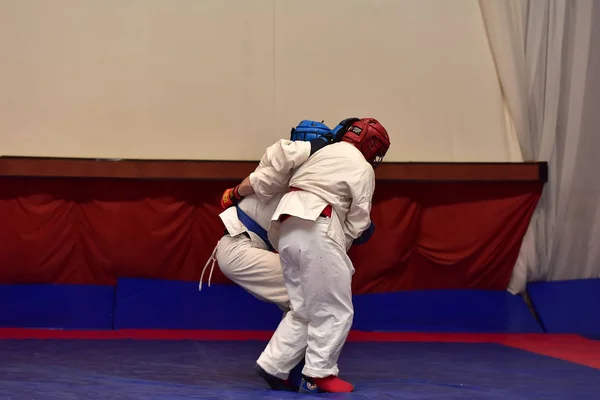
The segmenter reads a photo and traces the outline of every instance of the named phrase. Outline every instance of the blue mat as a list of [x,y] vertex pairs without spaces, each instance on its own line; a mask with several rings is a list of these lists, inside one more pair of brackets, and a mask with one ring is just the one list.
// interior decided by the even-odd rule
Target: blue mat
[[122,278],[117,281],[115,320],[115,329],[213,329],[275,330],[284,314],[274,305],[260,301],[236,285],[219,285],[203,286],[202,292],[198,292],[198,283],[190,282],[144,279]]
[[354,297],[355,313],[353,329],[368,331],[403,331],[436,332],[509,333],[542,333],[542,329],[522,298],[503,291],[457,290],[433,290],[429,291],[411,291],[392,293],[360,295]]
[[[251,368],[266,344],[259,341],[232,342],[170,341],[3,340],[0,345],[0,398],[57,400],[78,399],[166,400],[181,399],[298,399],[298,393],[272,392]],[[597,400],[600,377],[600,371],[561,360],[495,344],[443,343],[346,343],[340,359],[340,376],[356,384],[356,392],[349,394],[323,395],[311,397],[360,400],[407,399],[523,400],[528,399],[562,400],[566,399]]]
[[113,321],[112,317],[114,305],[114,287],[110,286],[88,285],[58,285],[46,284],[14,285],[2,284],[0,288],[0,327],[36,328],[77,329],[112,329]]
[[545,330],[550,333],[572,333],[586,335],[600,335],[600,279],[545,282],[537,282],[528,284],[527,289],[535,309]]

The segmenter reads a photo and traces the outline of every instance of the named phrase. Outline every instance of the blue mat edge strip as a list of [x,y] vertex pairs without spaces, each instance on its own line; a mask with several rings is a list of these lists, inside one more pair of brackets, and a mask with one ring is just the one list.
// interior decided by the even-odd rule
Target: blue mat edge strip
[[[281,311],[271,304],[263,303],[235,285],[214,285],[199,292],[196,282],[190,282],[137,278],[121,278],[115,286],[79,285],[0,285],[0,299],[3,288],[10,286],[12,292],[17,298],[9,304],[11,313],[21,313],[23,299],[18,299],[19,287],[24,295],[31,297],[32,290],[48,290],[55,295],[62,291],[63,301],[58,303],[58,307],[81,302],[78,296],[83,292],[89,291],[84,297],[100,291],[107,294],[102,297],[103,310],[111,309],[110,325],[105,324],[106,315],[93,322],[93,310],[84,307],[77,310],[80,314],[67,313],[72,321],[62,326],[51,326],[52,328],[113,329],[183,329],[187,326],[192,329],[274,329],[281,318]],[[515,296],[503,291],[457,290],[432,290],[354,295],[356,313],[353,329],[367,331],[479,332],[544,333],[520,296]],[[167,310],[146,310],[138,305],[123,303],[128,290],[141,304],[153,300],[147,295],[154,287],[170,294],[167,304]],[[180,310],[181,314],[170,319],[171,323],[179,326],[161,324],[160,319],[169,313],[168,304],[182,305],[187,310]],[[264,320],[248,318],[232,318],[228,313],[240,307],[251,313],[259,311]],[[20,325],[10,327],[39,327],[39,320],[23,320]],[[132,318],[145,319],[136,321],[122,318],[122,312],[128,308]],[[0,312],[0,326],[8,327],[6,313]],[[242,304],[226,304],[230,295],[238,300],[243,299]],[[46,313],[59,315],[65,310],[46,308]],[[53,305],[41,300],[38,304],[38,309]],[[485,301],[493,310],[493,316],[488,315],[490,310],[482,306]],[[204,311],[201,318],[196,317],[198,310]],[[203,319],[204,325],[198,324],[197,319]],[[206,308],[202,304],[210,304],[210,308]],[[216,313],[205,313],[206,309]],[[225,315],[217,315],[220,310]],[[375,308],[379,312],[371,312]],[[30,300],[27,307],[31,308]]]

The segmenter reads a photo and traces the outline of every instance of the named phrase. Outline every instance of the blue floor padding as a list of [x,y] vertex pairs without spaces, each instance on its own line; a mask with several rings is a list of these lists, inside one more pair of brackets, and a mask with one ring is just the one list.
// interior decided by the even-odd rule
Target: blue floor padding
[[1,284],[0,289],[0,327],[39,328],[74,329],[112,329],[112,317],[114,305],[114,286],[86,285],[30,284]]
[[[361,295],[354,296],[355,315],[353,329],[365,331],[477,332],[542,333],[541,328],[520,296],[514,296],[504,291],[441,290],[437,291],[414,291]],[[283,316],[278,307],[260,301],[235,285],[214,285],[199,292],[196,282],[188,282],[129,278],[119,280],[117,287],[115,325],[116,329],[133,328],[158,329],[239,329],[243,330],[262,329],[274,330]]]
[[190,282],[144,279],[123,278],[118,280],[116,296],[115,329],[215,329],[274,330],[284,314],[274,305],[260,301],[236,285],[217,285],[205,286],[199,291],[197,282]]
[[545,330],[550,333],[573,333],[585,335],[600,335],[600,279],[579,280],[529,283],[527,289],[534,307]]
[[353,329],[368,331],[408,331],[431,332],[462,332],[485,333],[495,332],[526,333],[541,333],[542,330],[522,298],[503,291],[459,290],[431,290],[429,291],[413,291],[379,294],[358,295],[354,297],[355,315]]
[[[121,278],[116,287],[88,285],[0,285],[0,327],[15,327],[73,329],[125,329],[209,329],[274,330],[283,315],[276,306],[260,301],[236,285],[212,285],[199,292],[197,282],[189,282],[147,279]],[[521,297],[511,295],[503,291],[442,290],[438,291],[412,291],[354,296],[355,315],[353,329],[367,331],[473,332],[542,332],[540,328]]]
[[[29,399],[51,400],[84,399],[153,399],[297,399],[298,393],[271,392],[251,368],[266,344],[259,341],[233,342],[173,341],[1,340],[0,347],[0,397],[14,400]],[[531,399],[562,400],[566,399],[597,400],[600,386],[600,370],[495,344],[437,343],[346,343],[340,359],[340,376],[357,385],[355,393],[316,396],[322,398],[362,400],[367,399],[475,399],[514,400]]]

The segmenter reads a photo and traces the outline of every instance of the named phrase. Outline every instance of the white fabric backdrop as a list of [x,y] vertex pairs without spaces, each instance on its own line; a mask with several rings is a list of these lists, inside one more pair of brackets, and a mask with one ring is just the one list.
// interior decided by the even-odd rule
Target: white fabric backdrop
[[[600,5],[592,0],[480,0],[481,9],[507,107],[512,117],[525,160],[549,161],[549,180],[524,240],[509,288],[512,293],[523,292],[527,281],[600,277],[600,221],[600,182],[596,160],[600,154],[598,99],[600,87]],[[592,26],[596,37],[591,42]]]
[[89,157],[258,160],[267,145],[286,134],[301,118],[324,119],[330,125],[352,115],[377,117],[389,130],[393,144],[385,161],[521,161],[519,147],[505,120],[502,97],[477,0],[50,0],[0,0],[0,154]]

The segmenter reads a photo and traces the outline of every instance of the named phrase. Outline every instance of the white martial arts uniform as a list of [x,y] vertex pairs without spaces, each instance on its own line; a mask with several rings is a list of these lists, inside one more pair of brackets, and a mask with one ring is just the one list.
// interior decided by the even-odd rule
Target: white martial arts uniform
[[[255,233],[251,231],[240,221],[236,207],[230,207],[219,215],[228,232],[219,241],[209,261],[217,261],[219,267],[225,276],[260,300],[273,303],[283,310],[289,310],[289,297],[283,281],[281,266],[279,255],[269,250],[268,245]],[[270,147],[275,154],[270,153],[262,159],[256,170],[264,169],[276,178],[272,181],[277,183],[277,187],[287,187],[289,180],[289,171],[306,160],[310,153],[310,142],[294,142],[282,139]],[[270,192],[270,199],[262,203],[255,195],[245,197],[237,206],[267,232],[272,216],[280,200],[284,193]],[[280,177],[282,181],[275,181]],[[279,157],[284,162],[279,162]]]
[[[317,152],[294,172],[289,185],[303,190],[286,193],[281,199],[272,219],[269,231],[269,239],[280,254],[284,282],[290,297],[292,309],[281,322],[271,340],[256,362],[269,374],[285,379],[290,371],[306,354],[303,375],[318,378],[339,374],[337,361],[352,324],[353,316],[351,281],[354,269],[346,253],[353,243],[370,225],[371,203],[375,185],[374,170],[357,148],[346,142],[340,142],[325,147]],[[278,184],[285,181],[286,163],[281,161],[284,157],[275,147],[267,151],[267,163],[272,157],[277,165],[255,171],[250,176],[250,181],[258,197],[265,202],[270,199]],[[320,216],[326,205],[331,205],[333,209],[331,218]],[[292,216],[279,223],[280,216],[288,214]]]
[[[267,244],[255,233],[250,230],[239,220],[236,207],[230,207],[219,215],[227,230],[227,234],[222,237],[217,245],[216,257],[219,267],[225,276],[260,300],[273,303],[283,310],[289,309],[289,297],[284,285],[279,255],[269,250]],[[256,196],[248,196],[237,205],[261,227],[267,231],[269,227],[270,220],[283,194],[279,194],[265,203],[260,202]]]

